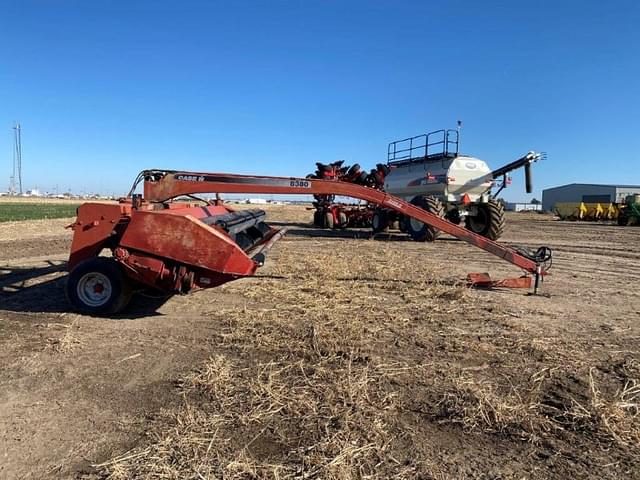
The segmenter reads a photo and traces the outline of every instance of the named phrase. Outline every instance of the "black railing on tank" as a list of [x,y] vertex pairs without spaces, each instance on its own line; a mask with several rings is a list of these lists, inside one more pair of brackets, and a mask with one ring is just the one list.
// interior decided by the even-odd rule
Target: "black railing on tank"
[[459,131],[452,129],[443,129],[389,143],[387,160],[389,164],[409,162],[416,160],[457,156],[459,152]]

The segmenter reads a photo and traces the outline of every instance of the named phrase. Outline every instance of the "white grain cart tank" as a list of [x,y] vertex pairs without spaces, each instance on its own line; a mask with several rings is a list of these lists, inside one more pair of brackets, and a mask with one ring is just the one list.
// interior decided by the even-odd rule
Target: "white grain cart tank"
[[[384,190],[430,212],[446,218],[457,225],[464,220],[466,228],[493,240],[497,239],[502,235],[504,227],[504,206],[496,197],[509,182],[508,173],[521,167],[525,168],[527,193],[531,192],[530,165],[539,158],[540,154],[530,152],[523,157],[493,172],[483,160],[459,153],[459,130],[444,129],[392,142],[388,145],[387,164],[389,170],[384,182]],[[395,221],[399,222],[399,228],[418,241],[432,241],[439,235],[437,230],[414,219],[402,218],[387,210],[378,210],[373,219],[373,231],[382,231]],[[491,190],[497,184],[496,179],[502,179],[496,192],[492,195]]]

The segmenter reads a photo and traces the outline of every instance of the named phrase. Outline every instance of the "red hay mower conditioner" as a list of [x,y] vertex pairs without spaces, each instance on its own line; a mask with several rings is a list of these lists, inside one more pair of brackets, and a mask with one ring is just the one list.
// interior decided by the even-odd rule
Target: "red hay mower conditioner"
[[[523,277],[493,282],[486,274],[470,274],[470,283],[480,286],[531,287],[533,275],[536,290],[542,276],[546,274],[551,261],[551,251],[543,246],[532,254],[494,242],[398,198],[373,188],[334,180],[185,172],[161,170],[146,170],[139,174],[128,196],[117,204],[85,203],[79,207],[77,219],[71,226],[74,232],[69,262],[69,276],[66,289],[69,301],[77,311],[95,315],[110,315],[122,310],[135,290],[153,289],[167,294],[188,292],[195,289],[215,287],[229,281],[253,275],[264,262],[266,254],[276,241],[284,235],[285,229],[270,228],[265,222],[265,212],[260,210],[234,211],[219,201],[202,206],[172,200],[201,193],[239,193],[341,195],[363,200],[417,220],[485,250],[517,266],[526,273]],[[134,194],[139,182],[144,182],[144,195]],[[111,257],[99,256],[105,248],[111,251]]]

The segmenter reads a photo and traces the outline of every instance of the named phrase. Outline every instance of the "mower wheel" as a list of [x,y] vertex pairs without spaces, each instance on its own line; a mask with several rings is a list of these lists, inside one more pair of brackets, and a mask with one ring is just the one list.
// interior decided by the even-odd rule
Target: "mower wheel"
[[332,211],[329,210],[325,212],[324,217],[324,227],[329,229],[333,229],[334,227],[334,219]]
[[129,284],[119,264],[111,258],[105,257],[95,257],[84,261],[77,265],[69,274],[66,286],[66,296],[73,308],[80,313],[99,316],[115,314],[124,308],[130,300],[132,292]]
[[497,240],[503,233],[505,225],[505,213],[503,205],[492,198],[489,202],[477,205],[477,216],[467,216],[465,220],[465,225],[468,230],[481,235],[492,240]]
[[389,227],[389,220],[388,213],[384,210],[377,209],[374,213],[371,221],[372,229],[374,234],[382,232],[387,231]]
[[[419,221],[406,215],[404,223],[404,227],[406,231],[412,238],[415,241],[425,242],[426,241],[431,242],[438,238],[440,231],[432,226]],[[411,201],[412,204],[422,209],[439,217],[444,217],[444,207],[438,198],[431,196],[416,196]]]

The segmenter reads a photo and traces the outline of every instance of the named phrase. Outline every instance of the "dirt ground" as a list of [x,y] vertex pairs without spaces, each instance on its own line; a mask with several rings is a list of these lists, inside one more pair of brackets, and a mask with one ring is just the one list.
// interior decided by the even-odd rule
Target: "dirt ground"
[[72,237],[65,220],[0,223],[0,478],[456,478],[640,478],[640,317],[638,228],[555,221],[550,215],[510,214],[503,242],[523,246],[549,245],[555,253],[552,271],[538,297],[521,290],[469,291],[462,283],[468,271],[489,272],[496,278],[520,275],[513,266],[453,238],[444,237],[429,245],[412,242],[397,233],[371,239],[365,231],[331,232],[313,229],[304,207],[269,207],[270,220],[290,226],[291,232],[275,246],[258,276],[206,291],[164,299],[138,296],[124,315],[115,319],[90,318],[69,312],[64,293],[65,263]]

